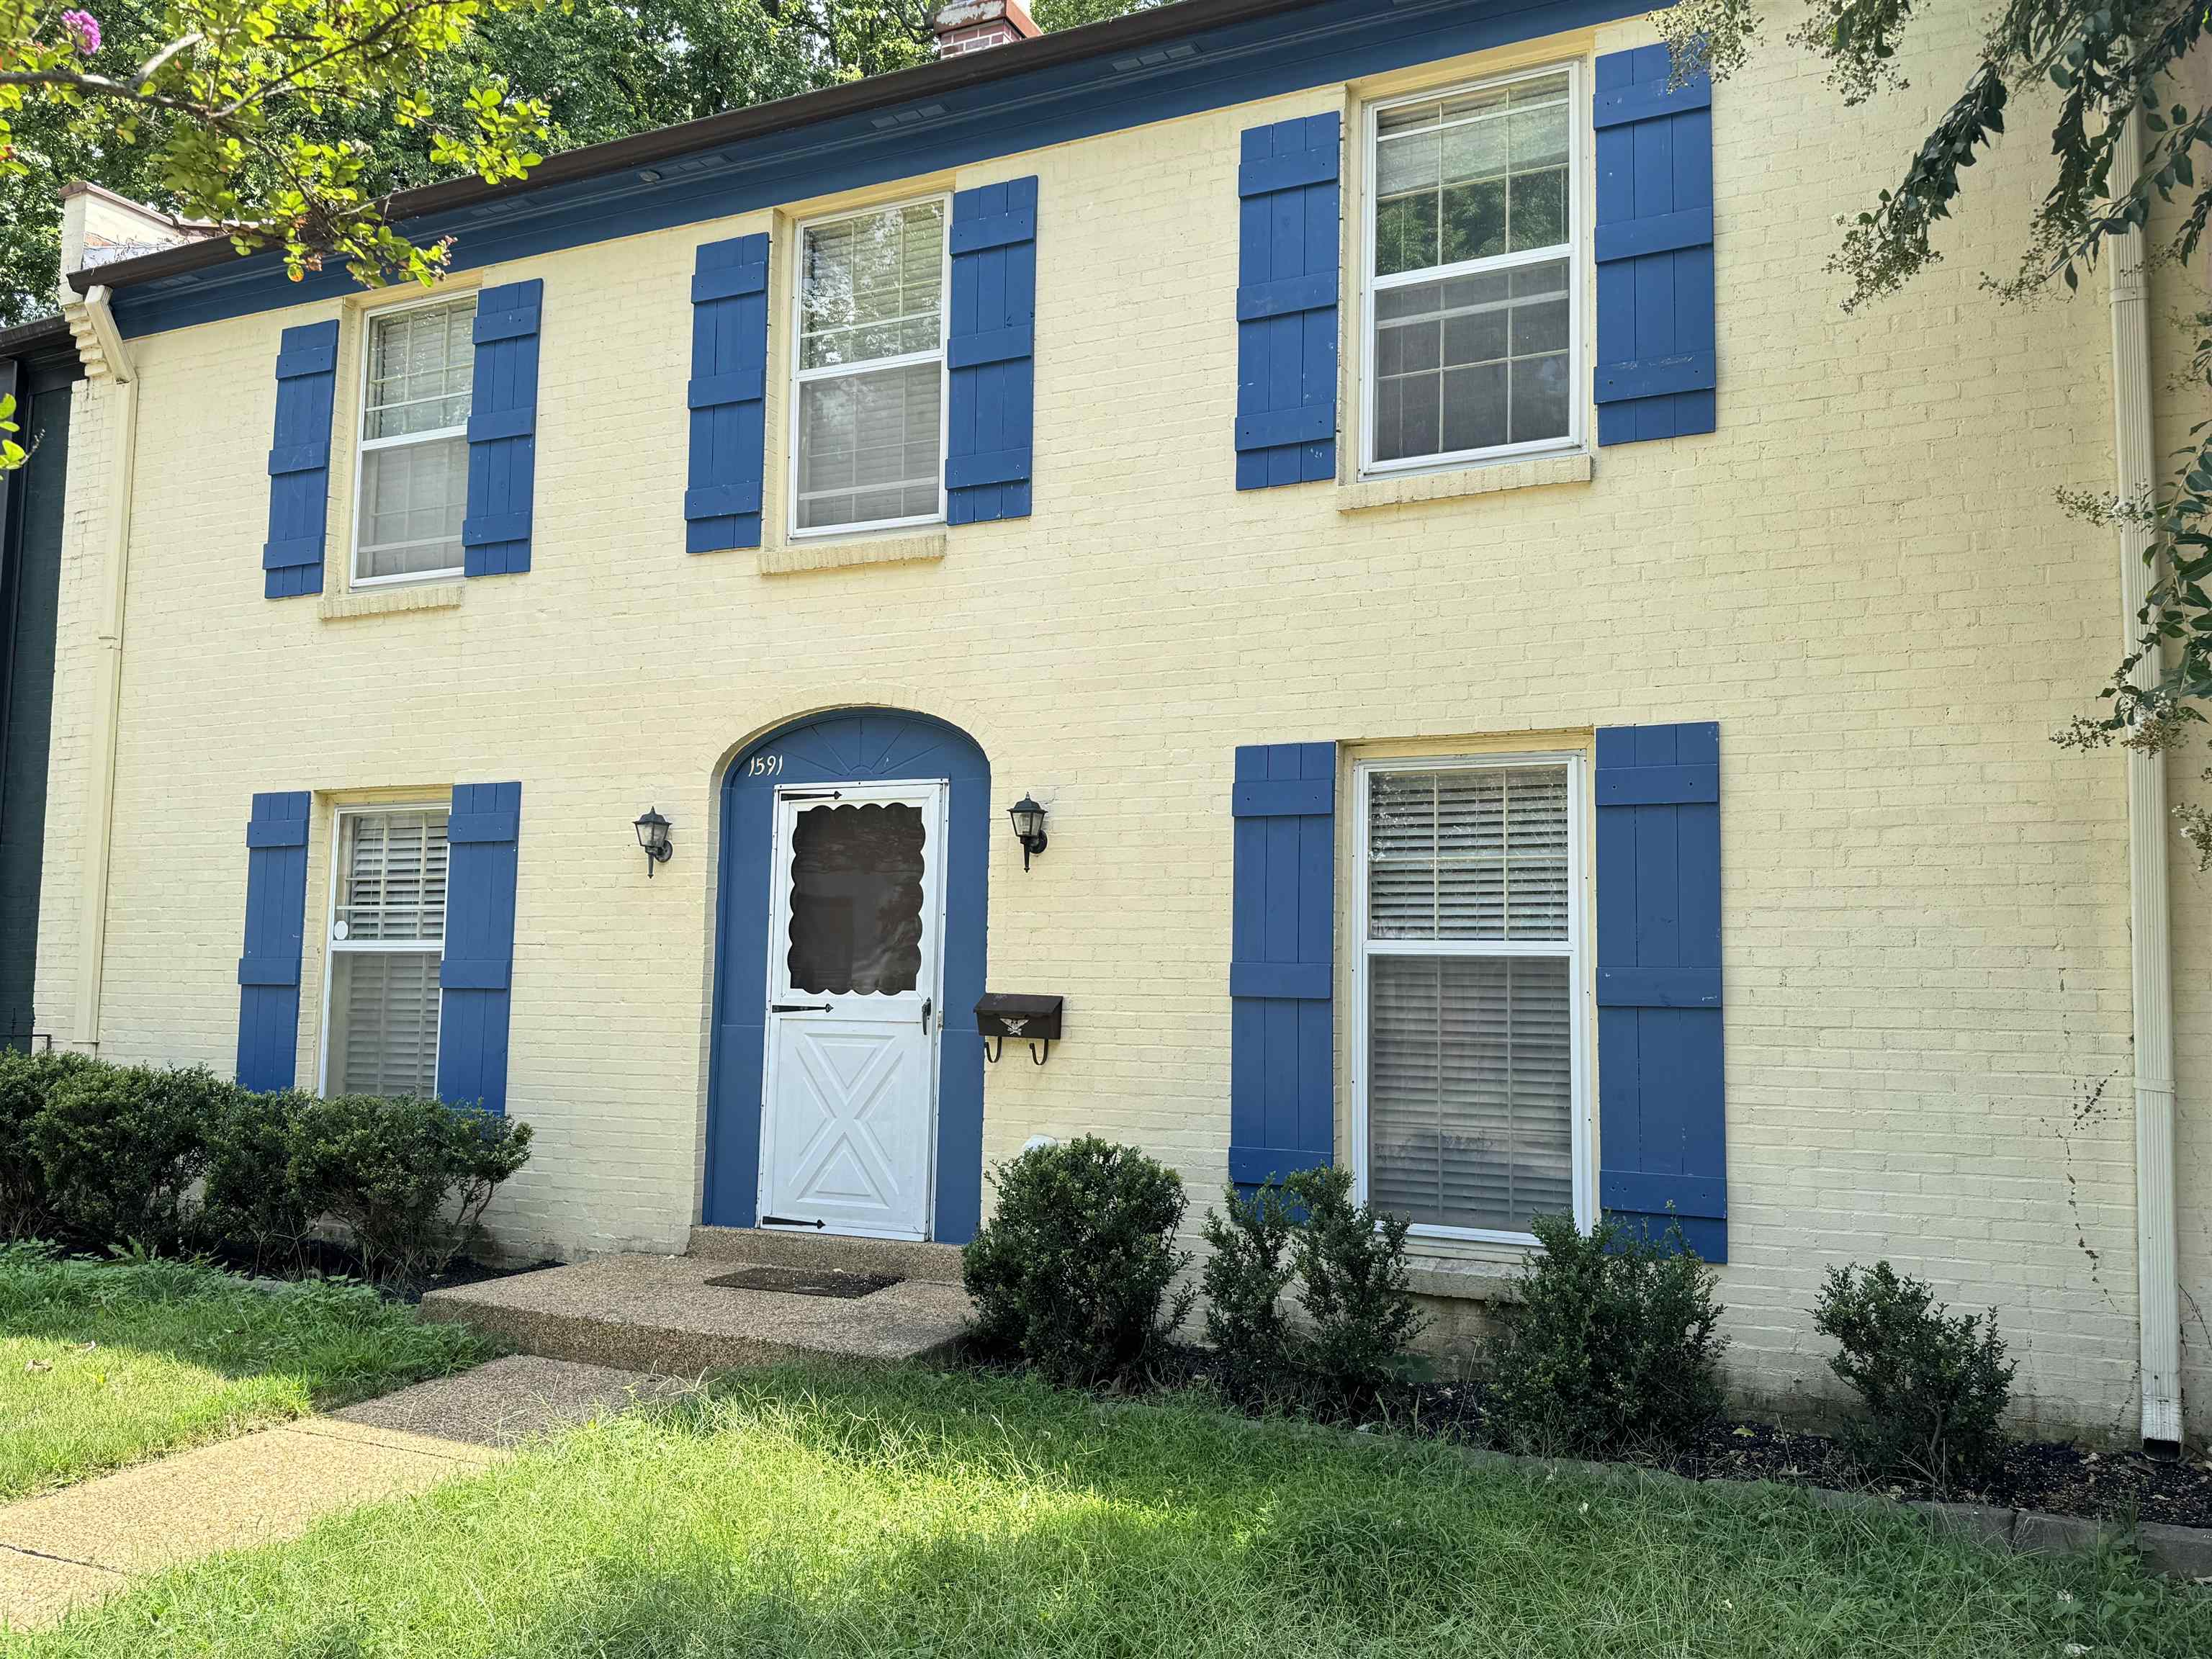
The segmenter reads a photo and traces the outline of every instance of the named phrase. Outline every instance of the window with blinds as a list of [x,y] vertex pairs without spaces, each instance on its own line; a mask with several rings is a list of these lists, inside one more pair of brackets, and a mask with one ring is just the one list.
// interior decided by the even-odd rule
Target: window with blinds
[[475,300],[413,307],[370,318],[368,331],[360,455],[355,585],[384,583],[459,573],[464,564],[461,535],[467,500],[469,447],[466,436],[473,396]]
[[1371,769],[1362,775],[1364,822],[1363,931],[1358,944],[1365,995],[1364,1043],[1364,1177],[1370,1203],[1426,1228],[1522,1237],[1536,1213],[1576,1212],[1576,1062],[1577,843],[1572,763],[1453,762]]
[[946,207],[941,199],[902,205],[803,227],[799,278],[793,477],[793,528],[799,533],[920,523],[942,518]]
[[337,872],[330,933],[331,963],[325,1090],[331,1093],[434,1095],[447,868],[447,811],[441,808],[345,812],[340,818]]

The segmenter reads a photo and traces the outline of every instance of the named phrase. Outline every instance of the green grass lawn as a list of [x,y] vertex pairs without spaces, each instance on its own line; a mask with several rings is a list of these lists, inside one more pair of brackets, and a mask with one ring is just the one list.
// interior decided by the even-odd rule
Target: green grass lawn
[[335,1518],[293,1544],[199,1563],[0,1650],[20,1656],[286,1656],[288,1659],[586,1659],[800,1656],[1302,1659],[1335,1655],[1655,1659],[1658,1656],[2064,1656],[2212,1654],[2212,1599],[2150,1580],[2126,1560],[2048,1562],[2008,1557],[1934,1534],[1909,1513],[1821,1510],[1800,1495],[1765,1486],[1692,1486],[1476,1465],[1437,1444],[1248,1422],[1193,1406],[1115,1409],[1024,1382],[852,1369],[740,1376],[717,1394],[594,1425],[416,1499]]
[[26,1495],[151,1456],[471,1365],[489,1355],[485,1345],[463,1327],[428,1325],[363,1286],[317,1283],[259,1291],[214,1269],[179,1263],[59,1261],[17,1246],[0,1249],[0,1500]]

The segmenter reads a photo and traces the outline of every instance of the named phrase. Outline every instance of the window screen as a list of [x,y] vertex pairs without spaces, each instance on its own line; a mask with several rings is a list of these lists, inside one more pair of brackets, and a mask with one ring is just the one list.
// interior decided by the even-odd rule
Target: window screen
[[1367,1183],[1370,1203],[1424,1225],[1522,1234],[1534,1214],[1573,1212],[1573,981],[1569,771],[1565,765],[1462,766],[1371,772],[1367,778],[1365,890]]
[[1376,111],[1373,137],[1371,461],[1385,463],[1554,442],[1571,437],[1573,324],[1570,278],[1575,235],[1570,76],[1562,71]]
[[460,538],[467,497],[468,449],[466,433],[472,398],[474,301],[453,305],[413,307],[370,319],[363,415],[355,580],[375,580],[459,570],[464,563]]
[[940,201],[898,207],[805,228],[801,256],[797,366],[795,528],[815,531],[932,519],[941,512],[945,210]]

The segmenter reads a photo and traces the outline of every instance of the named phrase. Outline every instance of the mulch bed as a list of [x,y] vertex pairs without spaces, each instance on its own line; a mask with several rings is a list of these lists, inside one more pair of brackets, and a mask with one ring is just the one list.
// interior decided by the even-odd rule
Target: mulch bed
[[[1938,1493],[1920,1481],[1869,1481],[1832,1437],[1756,1421],[1724,1420],[1711,1426],[1696,1446],[1683,1454],[1637,1460],[1694,1480],[1761,1480],[1845,1490],[1866,1487],[1902,1499],[1943,1498],[2085,1518],[2212,1527],[2212,1462],[2200,1455],[2162,1461],[2136,1452],[2098,1452],[2065,1443],[2015,1442],[2008,1446],[1998,1476],[1982,1489]],[[1487,1443],[1480,1389],[1476,1385],[1429,1383],[1413,1389],[1398,1409],[1373,1414],[1397,1430]]]
[[558,1261],[550,1258],[532,1262],[495,1267],[465,1258],[454,1261],[441,1273],[425,1280],[398,1283],[379,1287],[386,1298],[410,1305],[419,1304],[424,1296],[432,1291],[482,1283],[562,1265]]
[[[2008,1445],[1999,1476],[1983,1489],[1939,1493],[1920,1482],[1869,1480],[1831,1437],[1753,1421],[1723,1420],[1711,1425],[1695,1446],[1680,1454],[1626,1460],[1699,1480],[1760,1480],[1841,1490],[1868,1489],[1905,1500],[1936,1498],[2089,1519],[2212,1527],[2212,1460],[2201,1454],[2160,1461],[2137,1452],[2097,1452],[2064,1443],[2021,1442]],[[1345,1427],[1368,1428],[1486,1447],[1492,1443],[1478,1383],[1432,1382],[1407,1385],[1364,1412],[1314,1409],[1313,1402],[1301,1402],[1295,1414]],[[1236,1409],[1219,1384],[1218,1362],[1207,1350],[1177,1346],[1162,1358],[1143,1393],[1198,1389]],[[974,1369],[1001,1373],[1024,1369],[969,1350],[953,1362]],[[1128,1398],[1126,1388],[1109,1396]]]
[[[360,1259],[337,1241],[317,1238],[305,1243],[297,1270],[275,1275],[265,1267],[258,1268],[252,1258],[218,1249],[209,1256],[212,1263],[243,1276],[292,1279],[313,1277],[362,1279]],[[455,1259],[443,1272],[428,1279],[385,1282],[375,1286],[387,1300],[412,1306],[433,1290],[476,1284],[561,1265],[552,1259],[508,1266],[492,1266],[463,1257]]]

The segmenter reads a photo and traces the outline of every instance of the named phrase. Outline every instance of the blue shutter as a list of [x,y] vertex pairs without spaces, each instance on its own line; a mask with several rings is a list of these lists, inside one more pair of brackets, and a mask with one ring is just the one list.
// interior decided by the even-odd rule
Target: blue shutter
[[542,280],[532,279],[484,289],[479,297],[473,330],[474,354],[466,514],[462,530],[465,574],[471,577],[530,570]]
[[295,1079],[310,795],[299,792],[255,793],[247,832],[248,865],[244,950],[237,971],[240,992],[236,1058],[236,1080],[248,1089],[264,1091],[290,1087]]
[[1248,1186],[1334,1161],[1333,1029],[1332,1025],[1335,751],[1332,743],[1239,746],[1231,805],[1234,816],[1231,1065],[1231,1180]]
[[330,453],[338,324],[334,320],[285,329],[276,369],[277,391],[272,446],[268,460],[270,489],[267,538],[263,553],[265,598],[275,599],[320,593],[323,586]]
[[692,289],[692,366],[688,393],[690,427],[689,485],[684,500],[689,553],[760,546],[765,440],[764,418],[768,327],[769,236],[763,233],[703,245],[697,248]]
[[1715,279],[1711,87],[1705,74],[1670,90],[1671,59],[1668,47],[1657,45],[1598,58],[1595,111],[1597,176],[1595,248],[1598,348],[1595,381],[1601,446],[1714,431],[1716,426]]
[[947,347],[950,383],[945,476],[948,522],[952,525],[1028,516],[1031,511],[1037,179],[1030,177],[956,193],[951,231],[951,288]]
[[506,1103],[511,968],[514,947],[520,783],[456,785],[448,822],[447,899],[437,1076],[438,1096],[447,1102],[503,1113]]
[[1600,729],[1596,735],[1596,868],[1601,1206],[1605,1211],[1655,1236],[1678,1219],[1686,1243],[1708,1261],[1727,1261],[1717,726],[1693,724]]
[[1336,466],[1340,216],[1340,115],[1332,112],[1245,131],[1238,179],[1241,207],[1236,488],[1249,489],[1334,478]]

